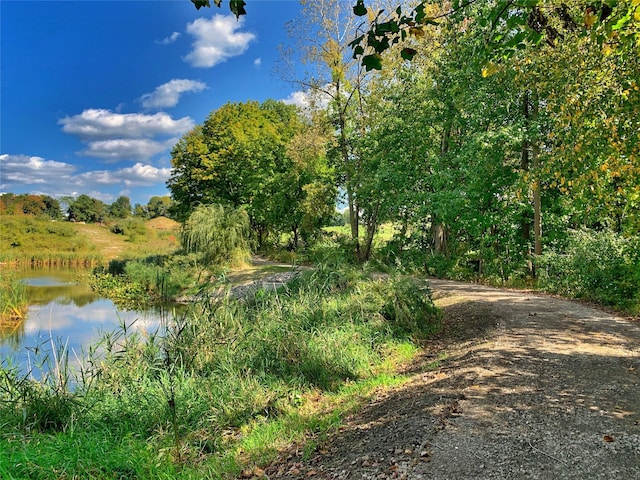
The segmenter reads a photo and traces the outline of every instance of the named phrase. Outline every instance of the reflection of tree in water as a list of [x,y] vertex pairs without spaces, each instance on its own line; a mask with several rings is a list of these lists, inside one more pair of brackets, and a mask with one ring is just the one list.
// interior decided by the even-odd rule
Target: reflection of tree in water
[[15,350],[21,346],[25,333],[25,319],[18,319],[20,320],[0,321],[0,345],[6,344]]
[[85,286],[79,285],[56,285],[54,286],[29,286],[27,290],[30,305],[34,305],[43,306],[55,302],[62,305],[69,305],[73,304],[78,307],[82,307],[90,304],[100,299]]

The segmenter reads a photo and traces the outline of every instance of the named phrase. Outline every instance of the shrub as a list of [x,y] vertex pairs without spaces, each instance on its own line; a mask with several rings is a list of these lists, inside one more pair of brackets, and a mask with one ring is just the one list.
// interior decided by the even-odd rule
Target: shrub
[[640,308],[640,242],[636,239],[630,239],[606,230],[600,232],[581,230],[570,232],[566,248],[562,250],[551,250],[538,259],[539,285],[545,290],[576,298],[581,298],[633,310]]
[[111,233],[120,234],[126,236],[130,241],[134,241],[140,237],[144,237],[148,233],[145,222],[143,219],[132,217],[134,218],[127,218],[120,220],[111,227]]

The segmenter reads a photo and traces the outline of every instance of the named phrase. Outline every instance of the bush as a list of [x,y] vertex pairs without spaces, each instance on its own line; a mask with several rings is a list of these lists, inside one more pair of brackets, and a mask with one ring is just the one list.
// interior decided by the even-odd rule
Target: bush
[[147,233],[146,223],[143,219],[137,218],[126,218],[115,223],[111,228],[112,233],[124,235],[131,241],[135,241],[138,237],[144,237]]
[[581,298],[636,311],[640,308],[640,242],[636,239],[629,239],[610,231],[593,232],[595,231],[580,230],[570,232],[566,249],[549,251],[538,259],[539,286],[548,291],[576,298]]

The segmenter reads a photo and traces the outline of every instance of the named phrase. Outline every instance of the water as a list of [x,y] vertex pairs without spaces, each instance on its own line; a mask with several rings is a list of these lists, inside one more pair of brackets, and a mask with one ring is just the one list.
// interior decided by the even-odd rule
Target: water
[[78,367],[85,351],[101,337],[102,332],[111,332],[119,328],[123,324],[144,334],[155,333],[163,322],[163,313],[157,309],[145,311],[118,308],[111,300],[102,298],[94,293],[86,283],[88,271],[55,269],[41,270],[36,269],[20,273],[22,280],[27,286],[29,306],[26,318],[18,324],[0,329],[0,363],[9,361],[23,372],[38,371],[37,364],[47,353],[62,347],[68,350],[70,363],[74,366]]

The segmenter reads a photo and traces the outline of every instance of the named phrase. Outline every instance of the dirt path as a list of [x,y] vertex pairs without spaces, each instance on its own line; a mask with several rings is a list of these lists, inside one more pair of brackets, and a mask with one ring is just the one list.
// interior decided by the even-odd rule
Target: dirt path
[[548,297],[433,279],[434,298],[445,314],[444,332],[426,346],[424,356],[412,366],[410,383],[375,400],[368,408],[348,420],[343,428],[306,461],[296,451],[284,452],[281,459],[265,470],[269,478],[360,479],[608,479],[640,479],[640,325],[576,303]]

